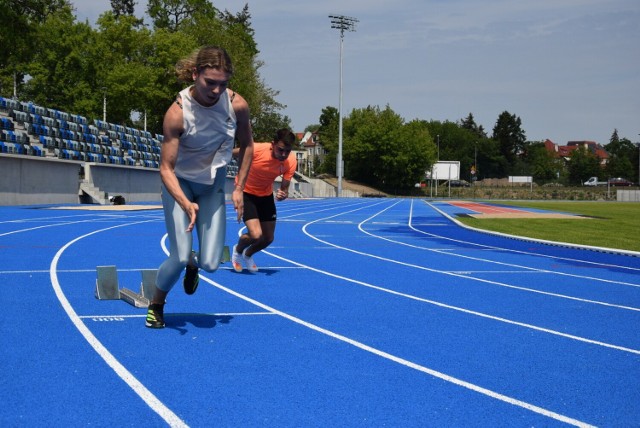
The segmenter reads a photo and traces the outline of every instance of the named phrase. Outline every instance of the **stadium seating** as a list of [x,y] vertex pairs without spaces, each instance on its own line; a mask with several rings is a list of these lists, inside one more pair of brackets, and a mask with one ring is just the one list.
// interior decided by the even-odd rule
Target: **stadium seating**
[[122,165],[158,168],[162,135],[154,135],[147,131],[95,119],[91,123],[83,116],[50,108],[46,108],[30,102],[18,101],[10,98],[0,97],[0,140],[2,153],[16,154]]
[[[0,96],[0,149],[2,153],[14,154],[80,161],[151,168],[159,168],[161,146],[163,139],[162,135],[93,118],[91,123],[83,116],[37,105],[32,102],[24,102]],[[235,176],[238,171],[237,163],[233,160],[227,167],[227,176]]]

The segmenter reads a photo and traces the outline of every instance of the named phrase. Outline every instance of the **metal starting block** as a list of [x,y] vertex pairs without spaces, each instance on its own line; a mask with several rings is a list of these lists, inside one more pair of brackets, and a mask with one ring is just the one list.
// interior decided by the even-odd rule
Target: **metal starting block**
[[222,260],[221,258],[221,263],[229,262],[231,260],[230,257],[230,251],[229,246],[227,246],[225,245],[223,249]]
[[116,300],[120,299],[120,294],[118,282],[116,266],[96,266],[97,274],[95,294],[95,297],[100,300]]
[[151,298],[155,290],[155,286],[157,273],[157,269],[145,269],[141,270],[141,274],[142,280],[140,286],[140,294],[126,288],[119,288],[116,266],[96,266],[97,273],[95,297],[100,300],[122,300],[138,308],[144,308],[148,307]]

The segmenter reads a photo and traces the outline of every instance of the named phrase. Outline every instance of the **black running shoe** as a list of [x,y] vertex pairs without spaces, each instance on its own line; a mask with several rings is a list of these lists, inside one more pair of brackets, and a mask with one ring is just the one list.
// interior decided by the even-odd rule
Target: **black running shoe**
[[149,304],[146,320],[146,324],[145,322],[146,327],[159,329],[165,327],[163,312],[164,304]]
[[[184,290],[187,295],[193,295],[197,289],[199,282],[199,277],[198,273],[199,271],[198,267],[192,265],[187,263],[185,275],[183,281]],[[193,252],[190,261],[190,263],[192,262],[194,257]]]

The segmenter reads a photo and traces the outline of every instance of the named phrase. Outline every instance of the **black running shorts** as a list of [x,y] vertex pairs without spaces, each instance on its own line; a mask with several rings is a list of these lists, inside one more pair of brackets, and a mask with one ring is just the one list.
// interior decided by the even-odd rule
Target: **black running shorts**
[[277,216],[275,203],[273,195],[265,196],[257,196],[244,192],[244,205],[243,220],[245,221],[258,218],[260,222],[276,221]]

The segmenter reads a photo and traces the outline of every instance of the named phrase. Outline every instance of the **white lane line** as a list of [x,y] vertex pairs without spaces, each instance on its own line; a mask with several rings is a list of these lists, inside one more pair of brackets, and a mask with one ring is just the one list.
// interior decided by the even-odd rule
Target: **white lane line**
[[[326,220],[324,219],[318,219],[305,224],[302,229],[304,233],[312,239],[331,247],[387,262],[440,274],[447,275],[498,286],[554,297],[620,309],[640,312],[640,308],[621,305],[562,294],[550,292],[489,280],[467,275],[455,273],[455,271],[445,271],[426,267],[396,260],[387,257],[383,257],[334,244],[319,238],[318,235],[313,235],[307,231],[308,226]],[[364,223],[400,203],[400,201],[373,215],[359,223],[358,228],[361,232],[376,238],[422,250],[441,253],[438,251],[393,240],[376,235],[366,231],[361,227]],[[508,264],[491,260],[458,255],[453,256],[466,258],[489,263],[503,265],[513,267],[520,267],[529,271],[553,274],[559,274],[554,271],[545,270]],[[566,276],[576,277],[582,279],[591,279],[604,282],[614,282],[608,280],[567,274]],[[635,284],[615,282],[617,284],[636,286]],[[341,215],[337,214],[328,218]]]
[[[606,253],[622,254],[632,256],[640,256],[640,252],[614,249],[575,244],[556,241],[551,241],[508,234],[480,229],[469,226],[459,221],[429,202],[424,201],[424,203],[458,226],[462,228],[476,232],[528,242],[533,242],[558,247],[564,247],[578,249],[589,250]],[[490,246],[481,244],[467,242],[414,229],[419,232],[430,236],[443,239],[491,249],[497,249],[510,252],[537,256],[543,258],[549,258],[574,262],[578,262],[589,265],[595,265],[599,267],[603,267],[625,269],[635,271],[640,271],[640,268],[635,268],[627,266],[614,265],[582,260],[566,258],[559,256],[548,255],[523,251]]]
[[[165,313],[164,318],[175,317],[181,317],[188,316],[192,317],[196,316],[209,317],[225,317],[248,316],[254,316],[275,315],[274,313],[268,312],[233,312],[229,313]],[[145,318],[147,314],[129,314],[125,315],[109,314],[110,315],[103,314],[101,315],[87,315],[79,316],[80,319],[89,319],[112,318]]]
[[436,306],[457,311],[476,316],[518,326],[582,342],[639,355],[640,355],[640,350],[620,346],[569,334],[537,326],[508,319],[451,305],[396,291],[357,280],[339,275],[306,265],[294,261],[263,250],[263,251],[271,256],[307,269],[312,271],[383,292]]
[[[546,333],[582,342],[630,353],[640,355],[640,350],[625,347],[569,334],[492,315],[446,304],[412,295],[373,285],[365,282],[352,279],[316,268],[285,258],[267,250],[263,250],[264,253],[281,260],[325,275],[350,282],[387,293],[445,308],[481,317]],[[500,285],[502,284],[494,282],[456,274],[449,272],[439,271],[415,265],[405,263],[338,246],[319,239],[311,235],[306,230],[306,226],[322,220],[322,218],[308,223],[303,228],[303,232],[311,238],[330,246],[381,260],[426,270],[438,273],[472,279],[477,281]],[[640,311],[640,309],[636,308],[609,304],[604,302],[591,301],[568,296],[569,299],[619,308]],[[539,292],[542,294],[549,294],[556,297],[564,297],[561,295],[555,295],[552,293]],[[505,283],[504,286],[512,288],[520,288]],[[393,208],[397,203],[385,209]],[[360,208],[349,211],[348,212],[356,211]]]
[[74,325],[82,335],[98,354],[133,391],[153,410],[168,424],[172,427],[187,427],[188,425],[166,406],[112,355],[104,345],[100,342],[79,317],[73,308],[63,292],[57,277],[57,265],[60,258],[66,249],[78,241],[94,234],[115,228],[137,224],[150,222],[158,220],[147,220],[142,221],[113,226],[91,232],[76,238],[68,242],[58,250],[51,263],[50,268],[50,272],[51,284],[60,303]]
[[215,287],[239,298],[295,323],[343,342],[378,356],[445,381],[512,405],[517,406],[538,414],[572,425],[580,427],[591,427],[592,425],[526,402],[507,396],[421,365],[372,347],[360,342],[303,320],[287,313],[278,310],[274,308],[228,288],[206,277],[200,277],[205,281],[211,284]]

